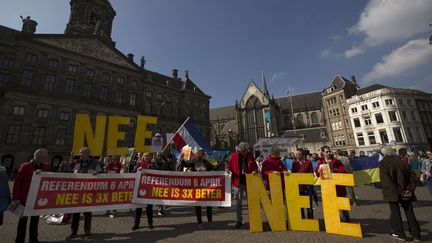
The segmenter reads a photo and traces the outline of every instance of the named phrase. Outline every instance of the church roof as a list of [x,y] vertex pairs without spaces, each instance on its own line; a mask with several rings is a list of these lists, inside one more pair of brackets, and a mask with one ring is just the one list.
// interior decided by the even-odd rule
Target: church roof
[[215,120],[228,119],[236,119],[236,113],[235,106],[233,105],[229,106],[227,106],[215,108],[210,109],[210,119],[211,121]]
[[[322,97],[321,92],[317,91],[319,92],[314,92],[296,95],[292,95],[291,98],[292,100],[292,104],[294,112],[304,110],[314,110],[318,109],[318,111],[321,107],[321,105]],[[276,98],[276,102],[280,107],[282,111],[285,110],[291,110],[291,103],[290,98],[290,97],[288,96],[284,97]]]

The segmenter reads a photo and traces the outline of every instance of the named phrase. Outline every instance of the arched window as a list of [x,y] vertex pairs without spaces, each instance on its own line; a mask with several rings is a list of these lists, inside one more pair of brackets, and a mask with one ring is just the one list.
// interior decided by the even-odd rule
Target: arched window
[[319,123],[319,121],[317,112],[313,112],[311,115],[311,121],[312,125],[320,124]]
[[296,124],[299,128],[300,127],[304,126],[304,119],[302,114],[298,114],[296,118]]

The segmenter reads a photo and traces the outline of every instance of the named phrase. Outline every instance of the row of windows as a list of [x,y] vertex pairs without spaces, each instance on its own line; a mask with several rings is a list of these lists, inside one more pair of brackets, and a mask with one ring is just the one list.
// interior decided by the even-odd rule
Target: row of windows
[[[411,117],[409,118],[406,111],[401,111],[402,117],[403,120],[408,121],[412,120],[413,121],[417,121],[416,115],[415,111],[411,111]],[[399,121],[399,119],[396,111],[388,111],[389,119],[391,122],[395,122]],[[380,124],[384,123],[384,121],[382,113],[378,113],[374,115],[376,124]],[[363,116],[364,124],[365,125],[372,125],[371,118],[370,116],[365,116],[364,118]],[[361,127],[361,125],[360,118],[353,118],[354,127]]]
[[[407,127],[407,130],[406,128],[408,138],[407,142],[423,142],[421,129],[418,127],[412,128],[414,127]],[[404,142],[404,137],[403,139],[401,128],[399,127],[394,127],[392,129],[394,136],[394,141],[397,142]],[[381,144],[387,144],[390,142],[389,139],[386,129],[380,129],[379,131],[378,129],[378,134],[381,141]],[[369,131],[368,130],[366,138],[367,137],[369,141],[369,145],[373,145],[378,143],[374,131]],[[359,146],[363,146],[366,145],[365,136],[364,138],[364,133],[360,132],[358,132],[357,134],[356,132],[357,139]],[[416,133],[416,136],[414,136],[414,133]]]
[[[39,62],[39,56],[32,53],[27,53],[25,58],[26,62],[31,64],[35,64]],[[51,58],[47,60],[47,67],[50,69],[57,69],[59,65],[59,61],[56,59]],[[9,67],[13,67],[14,63],[14,60],[10,57],[7,56],[3,58],[2,65]],[[68,64],[67,69],[68,72],[74,74],[74,73],[78,73],[79,69],[79,66],[75,64]],[[96,70],[91,68],[86,68],[85,73],[85,75],[89,78],[94,78],[96,75]],[[111,74],[107,72],[103,72],[102,77],[104,81],[111,81],[112,79]],[[120,84],[124,84],[126,79],[125,76],[118,76],[116,81]],[[131,86],[133,87],[137,87],[138,82],[136,80],[132,80],[131,82]]]
[[[12,110],[12,114],[14,115],[21,116],[25,115],[26,107],[22,106],[14,106]],[[37,112],[37,118],[47,119],[49,116],[49,110],[47,109],[38,109]],[[59,119],[65,121],[69,121],[70,119],[70,112],[61,111],[57,114],[59,115]]]
[[[9,125],[6,136],[5,142],[8,144],[16,144],[20,143],[21,132],[22,130],[22,125]],[[46,128],[42,127],[35,127],[37,128],[33,128],[33,131],[31,140],[31,144],[34,145],[44,145],[46,137]],[[55,139],[55,145],[65,145],[69,137],[65,128],[58,128],[57,130],[56,128]]]
[[[393,99],[385,99],[384,103],[385,101],[386,106],[394,106],[394,102]],[[375,109],[380,107],[380,102],[377,101],[372,103],[372,107]],[[362,105],[361,106],[361,110],[364,111],[369,109],[368,105],[366,104]],[[403,99],[399,99],[398,101],[400,106],[405,106],[405,103]],[[351,107],[351,112],[353,113],[357,113],[358,111],[357,107],[353,107],[352,109]],[[407,105],[410,106],[414,105],[413,104],[411,99],[408,99],[407,101]]]

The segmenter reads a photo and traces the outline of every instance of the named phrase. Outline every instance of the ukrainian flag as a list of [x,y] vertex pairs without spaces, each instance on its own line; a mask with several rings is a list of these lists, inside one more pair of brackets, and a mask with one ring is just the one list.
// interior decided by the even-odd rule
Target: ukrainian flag
[[350,165],[353,175],[354,175],[355,185],[366,184],[380,182],[379,162],[382,158],[380,154],[375,156],[369,157],[364,157],[350,160]]

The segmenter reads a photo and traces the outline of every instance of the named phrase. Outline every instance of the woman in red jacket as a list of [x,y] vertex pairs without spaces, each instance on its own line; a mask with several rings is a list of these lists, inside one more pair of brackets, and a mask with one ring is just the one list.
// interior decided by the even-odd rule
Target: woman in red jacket
[[[269,183],[268,174],[273,173],[284,173],[288,172],[280,157],[280,149],[274,146],[271,149],[271,153],[263,163],[261,172],[264,180],[264,183],[267,189],[269,189]],[[282,175],[281,177],[282,184],[283,190],[284,188],[284,180]]]
[[[332,156],[330,147],[326,145],[322,147],[321,148],[322,157],[318,160],[317,168],[316,166],[316,172],[317,176],[321,176],[322,168],[320,168],[321,165],[328,164],[332,173],[347,173],[347,171],[345,167],[341,161]],[[345,186],[341,186],[337,185],[336,188],[336,193],[338,197],[345,197],[347,196],[347,192]],[[341,214],[342,222],[350,222],[350,219],[349,212],[345,210],[341,210]],[[323,177],[320,178],[323,179]]]

